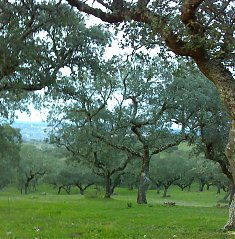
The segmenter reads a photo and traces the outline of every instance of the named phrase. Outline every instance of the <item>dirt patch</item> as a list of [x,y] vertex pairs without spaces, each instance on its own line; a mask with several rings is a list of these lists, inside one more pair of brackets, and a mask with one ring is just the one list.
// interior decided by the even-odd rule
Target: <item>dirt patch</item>
[[71,238],[80,238],[81,237],[81,233],[75,233],[71,235]]

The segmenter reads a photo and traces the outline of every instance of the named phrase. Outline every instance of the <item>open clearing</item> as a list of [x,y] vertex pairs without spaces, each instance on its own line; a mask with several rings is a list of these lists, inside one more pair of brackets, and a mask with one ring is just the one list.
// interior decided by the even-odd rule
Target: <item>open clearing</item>
[[[224,207],[224,204],[217,205],[218,200],[223,199],[224,193],[216,196],[215,189],[199,193],[194,188],[192,192],[184,191],[182,192],[176,187],[169,190],[170,197],[163,199],[161,194],[157,194],[155,190],[149,190],[148,195],[149,205],[139,205],[135,204],[136,190],[130,191],[121,188],[117,189],[115,196],[110,200],[101,198],[103,192],[97,193],[92,189],[87,192],[85,196],[78,195],[75,191],[70,195],[57,195],[55,190],[46,186],[40,186],[37,192],[34,192],[27,195],[20,195],[15,188],[8,188],[0,193],[0,238],[23,239],[43,239],[90,238],[110,239],[111,238],[123,239],[128,238],[138,239],[142,238],[167,239],[173,238],[182,239],[215,239],[234,238],[235,236],[224,233],[220,228],[223,226],[227,219],[228,209]],[[177,206],[172,206],[164,205],[164,202],[175,202]]]

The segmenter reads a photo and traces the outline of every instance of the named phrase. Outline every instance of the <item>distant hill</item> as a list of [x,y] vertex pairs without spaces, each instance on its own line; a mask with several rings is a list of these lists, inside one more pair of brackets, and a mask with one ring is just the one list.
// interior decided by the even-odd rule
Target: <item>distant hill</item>
[[[30,141],[34,140],[38,141],[42,141],[46,139],[48,135],[47,134],[49,128],[46,123],[42,122],[29,122],[17,121],[12,124],[12,127],[20,129],[22,136],[24,141]],[[178,133],[179,133],[180,129],[176,128],[172,128],[173,132]]]
[[47,132],[49,128],[46,123],[40,122],[23,122],[17,121],[12,124],[12,127],[19,129],[22,135],[23,140],[26,141],[30,141],[34,140],[41,141],[47,138]]

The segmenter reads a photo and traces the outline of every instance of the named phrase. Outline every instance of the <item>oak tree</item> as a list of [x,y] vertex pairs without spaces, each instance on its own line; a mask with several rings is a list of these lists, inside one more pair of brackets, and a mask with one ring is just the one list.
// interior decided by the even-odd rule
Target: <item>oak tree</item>
[[[179,1],[175,0],[159,1],[113,1],[113,5],[108,1],[103,0],[95,1],[98,5],[91,5],[87,2],[76,0],[67,0],[68,4],[81,11],[99,18],[103,21],[108,23],[122,26],[125,32],[124,37],[130,41],[132,46],[139,45],[144,45],[148,47],[155,47],[157,44],[163,51],[169,50],[175,53],[175,55],[187,58],[193,60],[203,74],[216,86],[221,98],[226,106],[232,121],[228,143],[226,149],[226,155],[229,162],[229,168],[234,180],[235,178],[235,146],[234,142],[235,138],[235,82],[233,73],[234,67],[234,20],[234,2],[222,0],[215,1],[199,0],[189,0]],[[225,229],[230,229],[235,227],[235,199],[231,205],[230,217]]]

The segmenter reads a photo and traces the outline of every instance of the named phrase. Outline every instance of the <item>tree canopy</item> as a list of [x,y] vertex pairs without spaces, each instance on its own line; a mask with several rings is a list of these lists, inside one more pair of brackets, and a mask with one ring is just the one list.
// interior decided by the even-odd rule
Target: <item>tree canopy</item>
[[[52,125],[52,141],[64,146],[72,153],[73,159],[81,157],[91,160],[97,173],[109,182],[108,194],[111,190],[111,178],[115,173],[119,182],[131,156],[141,159],[140,181],[141,201],[145,202],[145,195],[149,182],[149,169],[151,157],[187,139],[194,143],[201,135],[200,144],[209,158],[220,163],[223,172],[235,181],[235,95],[234,64],[234,1],[187,0],[145,1],[105,0],[83,1],[75,0],[43,2],[42,1],[4,1],[0,3],[0,118],[14,118],[14,109],[26,110],[29,99],[37,99],[33,92],[43,89],[47,100],[52,99],[54,103],[49,118]],[[122,34],[121,47],[130,46],[136,53],[149,48],[160,55],[152,59],[144,54],[128,56],[124,62],[122,56],[105,59],[105,47],[111,43],[111,35],[102,25],[87,26],[82,12],[92,15],[111,25],[117,34]],[[227,108],[230,119],[224,113],[216,94],[213,96],[214,90],[195,69],[195,65],[215,85],[222,100]],[[44,175],[45,171],[29,169],[29,173],[22,171],[26,176],[26,190],[30,181],[36,175]],[[225,228],[234,227],[235,199],[231,208],[231,218]],[[8,139],[3,134],[2,143],[8,145],[7,141],[15,141],[12,149],[17,149],[19,140],[15,142],[16,137]],[[23,147],[22,155],[30,151],[26,165],[33,166],[30,161],[34,152]],[[181,126],[181,132],[173,132],[172,127],[174,123]],[[227,146],[224,155],[219,148],[225,148],[224,137],[229,137]],[[112,163],[107,160],[109,152],[120,152],[111,158]],[[116,156],[125,158],[125,160],[116,161]],[[9,129],[7,135],[11,137],[14,133]],[[229,136],[228,131],[229,123],[231,127]],[[8,128],[3,127],[2,132]]]
[[[188,0],[180,1],[176,0],[158,1],[144,1],[140,0],[136,1],[115,0],[111,1],[100,0],[94,1],[96,5],[91,3],[77,0],[67,0],[68,4],[81,11],[99,18],[103,21],[120,27],[124,32],[124,39],[133,46],[143,45],[147,47],[152,47],[159,46],[163,52],[169,50],[179,56],[192,59],[196,64],[202,73],[216,86],[221,98],[226,106],[232,120],[228,143],[225,151],[233,178],[235,179],[235,92],[234,67],[234,50],[235,46],[234,41],[234,20],[234,1],[230,1],[220,0],[216,1],[198,0]],[[233,228],[235,223],[232,218],[225,227],[228,228]],[[231,215],[235,214],[235,200],[234,206]]]

